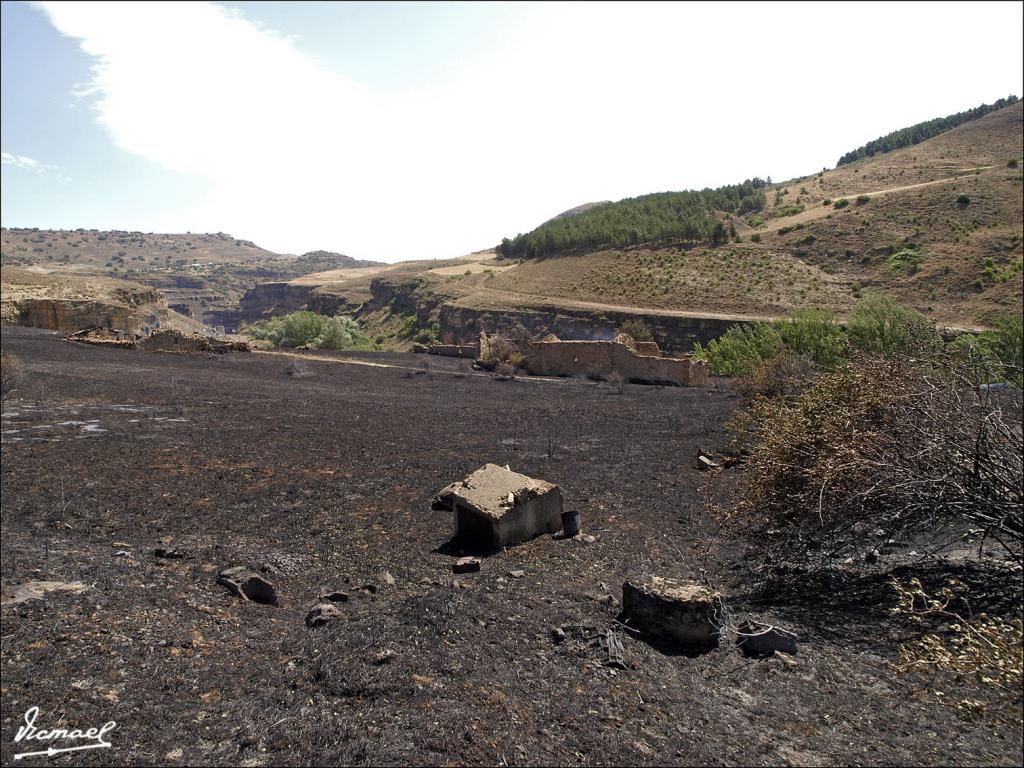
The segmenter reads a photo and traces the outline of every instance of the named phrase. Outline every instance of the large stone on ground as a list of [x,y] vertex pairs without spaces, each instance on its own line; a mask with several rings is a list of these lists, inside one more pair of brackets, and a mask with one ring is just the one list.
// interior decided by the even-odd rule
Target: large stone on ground
[[434,508],[447,508],[454,512],[457,537],[469,545],[485,548],[497,548],[528,540],[544,533],[555,533],[561,529],[562,495],[558,486],[520,474],[494,464],[487,464],[462,480],[450,485],[440,491],[434,501]]
[[754,621],[745,621],[739,625],[737,642],[744,655],[759,657],[771,656],[776,652],[791,654],[797,654],[797,637],[794,633],[769,625]]
[[342,612],[332,603],[319,603],[311,608],[307,614],[305,620],[306,626],[312,628],[322,626],[334,620],[339,619],[343,616]]
[[259,603],[277,605],[278,600],[274,584],[243,566],[222,569],[216,581],[244,599]]
[[654,638],[682,646],[700,648],[718,645],[722,595],[696,583],[680,582],[660,577],[653,577],[648,580],[636,583],[627,581],[623,585],[623,613],[630,625]]

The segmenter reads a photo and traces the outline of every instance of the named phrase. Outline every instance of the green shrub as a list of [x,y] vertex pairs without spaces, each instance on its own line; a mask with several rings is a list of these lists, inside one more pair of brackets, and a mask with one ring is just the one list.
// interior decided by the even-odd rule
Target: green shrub
[[269,341],[274,347],[291,348],[306,346],[322,349],[345,350],[367,350],[375,348],[373,343],[364,335],[357,322],[351,318],[342,316],[331,317],[304,310],[281,317],[271,319],[252,328],[249,333],[254,339]]
[[846,338],[845,333],[831,312],[818,309],[795,310],[789,318],[775,323],[786,347],[795,353],[809,360],[816,367],[822,369],[833,369],[845,360]]
[[864,205],[870,201],[870,197],[866,195],[859,195],[855,201],[857,205]]
[[925,316],[885,295],[876,293],[868,293],[854,307],[847,324],[847,332],[852,348],[889,358],[898,354],[916,357],[931,357],[942,347],[942,340],[932,323]]
[[834,202],[834,208],[839,209],[846,207],[849,203],[848,199],[842,198]]
[[916,271],[923,258],[922,248],[918,245],[912,244],[908,244],[890,256],[887,261],[887,267],[890,272]]
[[761,322],[734,325],[727,332],[717,339],[711,340],[706,348],[697,342],[694,349],[694,358],[707,362],[711,371],[716,374],[737,376],[749,374],[763,361],[775,357],[781,351],[783,343],[781,334],[773,323]]
[[967,207],[970,203],[970,197],[965,194],[961,194],[957,199],[957,204],[962,207]]
[[984,331],[976,335],[964,334],[954,342],[954,349],[970,354],[972,359],[979,364],[981,383],[1008,382],[1020,389],[1024,389],[1024,317],[1011,315],[997,320],[994,329]]
[[833,201],[829,198],[825,198],[827,199],[823,200],[822,204],[825,208],[831,205]]
[[761,237],[759,233],[755,233],[751,235],[751,241],[757,243],[761,242]]
[[1014,168],[1014,169],[1018,167],[1018,161],[1015,159],[1010,159],[1007,163],[1007,167],[1010,168]]

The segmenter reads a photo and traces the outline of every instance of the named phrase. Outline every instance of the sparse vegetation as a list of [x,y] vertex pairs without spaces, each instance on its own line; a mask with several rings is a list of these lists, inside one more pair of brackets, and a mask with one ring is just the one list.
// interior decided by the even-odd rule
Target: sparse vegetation
[[845,198],[842,198],[835,201],[833,205],[835,209],[840,209],[844,208],[849,205],[849,201]]

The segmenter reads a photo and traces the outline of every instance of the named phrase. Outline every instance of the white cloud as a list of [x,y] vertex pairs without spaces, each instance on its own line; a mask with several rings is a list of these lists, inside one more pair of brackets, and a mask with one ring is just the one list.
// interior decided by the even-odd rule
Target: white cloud
[[59,184],[66,184],[72,180],[62,173],[59,167],[49,164],[42,164],[31,157],[4,152],[0,152],[0,164],[5,165],[10,165],[24,170],[33,171],[39,174],[48,175],[52,176]]
[[[1012,4],[942,4],[929,7],[927,35],[920,34],[920,7],[887,4],[885,25],[868,6],[839,4],[567,4],[515,6],[515,23],[495,34],[486,53],[465,60],[461,71],[423,90],[378,92],[328,68],[287,39],[231,10],[205,3],[43,3],[51,22],[96,59],[91,81],[78,92],[94,94],[97,116],[118,146],[168,169],[205,178],[209,192],[186,210],[165,211],[131,225],[141,229],[229,231],[279,251],[327,248],[357,256],[390,259],[454,255],[490,245],[582,202],[739,181],[751,175],[796,176],[833,163],[840,153],[893,128],[1000,97],[1019,86],[1020,11]],[[387,50],[383,40],[381,56],[402,56],[402,50]]]
[[0,161],[4,165],[11,165],[28,170],[37,170],[38,164],[35,160],[29,157],[19,155],[15,155],[7,152],[2,152],[0,155]]

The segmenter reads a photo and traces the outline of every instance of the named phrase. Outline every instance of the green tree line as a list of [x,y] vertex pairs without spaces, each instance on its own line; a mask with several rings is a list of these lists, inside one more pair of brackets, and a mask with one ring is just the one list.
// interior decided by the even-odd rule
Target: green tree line
[[655,193],[598,206],[577,215],[548,222],[529,233],[503,239],[496,251],[505,258],[536,258],[576,251],[594,250],[604,247],[622,247],[639,244],[672,242],[717,244],[726,242],[734,232],[716,217],[715,212],[720,211],[740,215],[762,209],[766,202],[764,189],[768,182],[755,177],[740,184],[696,191]]
[[843,155],[838,161],[837,166],[851,163],[861,158],[889,152],[904,147],[917,144],[960,125],[977,119],[989,113],[1014,104],[1019,100],[1016,96],[1012,95],[1006,98],[1000,99],[990,105],[983,104],[975,108],[941,118],[937,118],[892,132]]

